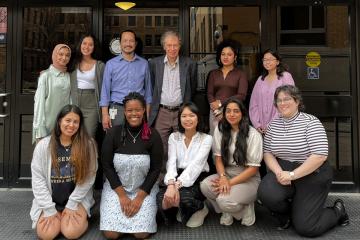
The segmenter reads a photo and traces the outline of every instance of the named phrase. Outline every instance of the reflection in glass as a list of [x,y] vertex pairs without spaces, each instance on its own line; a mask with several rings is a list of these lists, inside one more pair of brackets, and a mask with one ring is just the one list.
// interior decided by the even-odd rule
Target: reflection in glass
[[280,7],[280,45],[317,45],[330,47],[339,49],[349,47],[349,33],[348,10],[348,6],[293,6],[289,7]]
[[22,57],[23,61],[22,68],[22,93],[34,93],[37,86],[37,79],[41,71],[48,68],[51,61],[52,48],[59,43],[66,43],[74,50],[77,42],[83,34],[91,32],[91,8],[87,7],[42,7],[40,8],[24,8],[23,15],[23,52]]
[[257,64],[256,57],[260,50],[260,22],[259,7],[190,7],[190,54],[192,58],[198,62],[198,86],[199,90],[205,89],[206,83],[206,78],[208,74],[212,69],[217,68],[215,52],[218,44],[225,39],[231,39],[240,43],[241,48],[237,60],[237,64],[247,72],[250,81],[255,81],[259,74],[257,70]]
[[323,124],[325,128],[328,139],[329,147],[328,158],[327,160],[331,165],[334,171],[334,182],[350,182],[354,180],[353,177],[352,146],[351,141],[352,130],[351,127],[351,118],[322,118],[320,119]]
[[[5,7],[0,7],[0,93],[4,93],[6,89],[5,90],[6,84],[6,52],[7,18],[7,8]],[[4,145],[6,140],[5,137],[5,129],[4,119],[0,117],[0,178],[4,178],[3,174],[4,170],[3,171],[4,163]],[[3,113],[4,108],[0,107],[0,113]],[[0,97],[0,105],[4,99],[3,97]]]
[[108,20],[104,21],[104,30],[103,53],[104,59],[106,61],[114,56],[109,49],[109,45],[112,39],[118,37],[122,30],[130,29],[134,31],[138,38],[138,43],[140,40],[143,44],[142,49],[136,49],[136,53],[147,59],[157,56],[162,55],[164,52],[160,42],[161,34],[168,30],[178,31],[178,26],[179,8],[134,8],[125,12],[118,8],[104,8],[104,18],[107,19],[111,18],[118,19],[119,24],[116,24]]
[[6,71],[6,46],[7,28],[7,8],[5,7],[0,7],[0,93],[5,91]]

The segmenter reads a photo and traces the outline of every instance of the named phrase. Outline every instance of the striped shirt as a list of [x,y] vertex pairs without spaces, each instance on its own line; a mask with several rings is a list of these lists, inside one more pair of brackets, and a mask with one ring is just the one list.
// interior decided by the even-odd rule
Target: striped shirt
[[328,155],[328,143],[325,130],[319,119],[312,115],[301,112],[289,119],[285,119],[281,117],[273,120],[268,127],[264,140],[264,153],[271,153],[277,158],[293,162],[304,162],[311,154]]

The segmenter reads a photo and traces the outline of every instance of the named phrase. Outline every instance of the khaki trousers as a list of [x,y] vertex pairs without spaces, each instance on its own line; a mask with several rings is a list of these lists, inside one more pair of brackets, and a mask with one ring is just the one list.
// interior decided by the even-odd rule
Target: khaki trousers
[[[260,178],[258,174],[250,178],[248,181],[232,186],[229,194],[223,195],[224,194],[219,195],[213,191],[212,184],[212,180],[213,180],[219,177],[217,173],[208,177],[202,181],[200,185],[201,191],[205,197],[209,200],[212,205],[217,213],[229,213],[235,218],[239,220],[243,217],[245,206],[255,201],[257,196],[257,190],[260,182]],[[226,175],[231,178],[236,176],[240,174],[244,169],[236,166],[232,166],[225,168]]]

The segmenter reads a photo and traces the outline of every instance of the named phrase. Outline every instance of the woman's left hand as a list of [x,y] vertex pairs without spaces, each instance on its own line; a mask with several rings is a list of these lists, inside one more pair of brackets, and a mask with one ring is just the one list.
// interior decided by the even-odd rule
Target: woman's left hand
[[144,199],[146,196],[146,194],[141,190],[139,190],[135,198],[132,200],[131,201],[128,213],[128,215],[126,216],[130,217],[134,216],[140,209],[143,203]]
[[276,175],[278,182],[283,185],[291,185],[291,179],[292,181],[289,171],[281,171],[276,174]]
[[215,192],[219,194],[229,194],[231,188],[229,180],[224,176],[223,177],[219,177],[219,178],[212,181],[212,185],[214,189],[214,193]]

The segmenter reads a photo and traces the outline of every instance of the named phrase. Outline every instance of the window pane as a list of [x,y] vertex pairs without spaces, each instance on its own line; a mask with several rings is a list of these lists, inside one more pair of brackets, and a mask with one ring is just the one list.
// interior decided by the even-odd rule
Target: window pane
[[324,28],[324,7],[322,6],[318,6],[316,7],[312,7],[312,28]]
[[169,16],[164,16],[164,26],[170,26],[171,24],[171,17]]
[[161,26],[161,16],[155,16],[155,26]]
[[155,35],[155,46],[161,46],[161,35]]
[[136,17],[134,16],[128,16],[128,26],[136,26]]
[[152,35],[145,35],[145,46],[152,46]]
[[[22,56],[23,60],[22,69],[22,93],[31,93],[35,92],[37,85],[37,79],[41,71],[47,69],[51,63],[51,58],[53,47],[59,43],[67,43],[73,50],[82,33],[87,32],[91,32],[91,8],[85,7],[40,7],[38,8],[24,8],[23,15],[23,39]],[[34,24],[34,16],[43,16],[43,21],[36,24]],[[72,23],[71,27],[63,23]]]
[[152,16],[145,16],[145,26],[152,26]]
[[309,27],[309,7],[307,6],[298,6],[294,7],[281,7],[281,30],[295,30],[308,29]]

